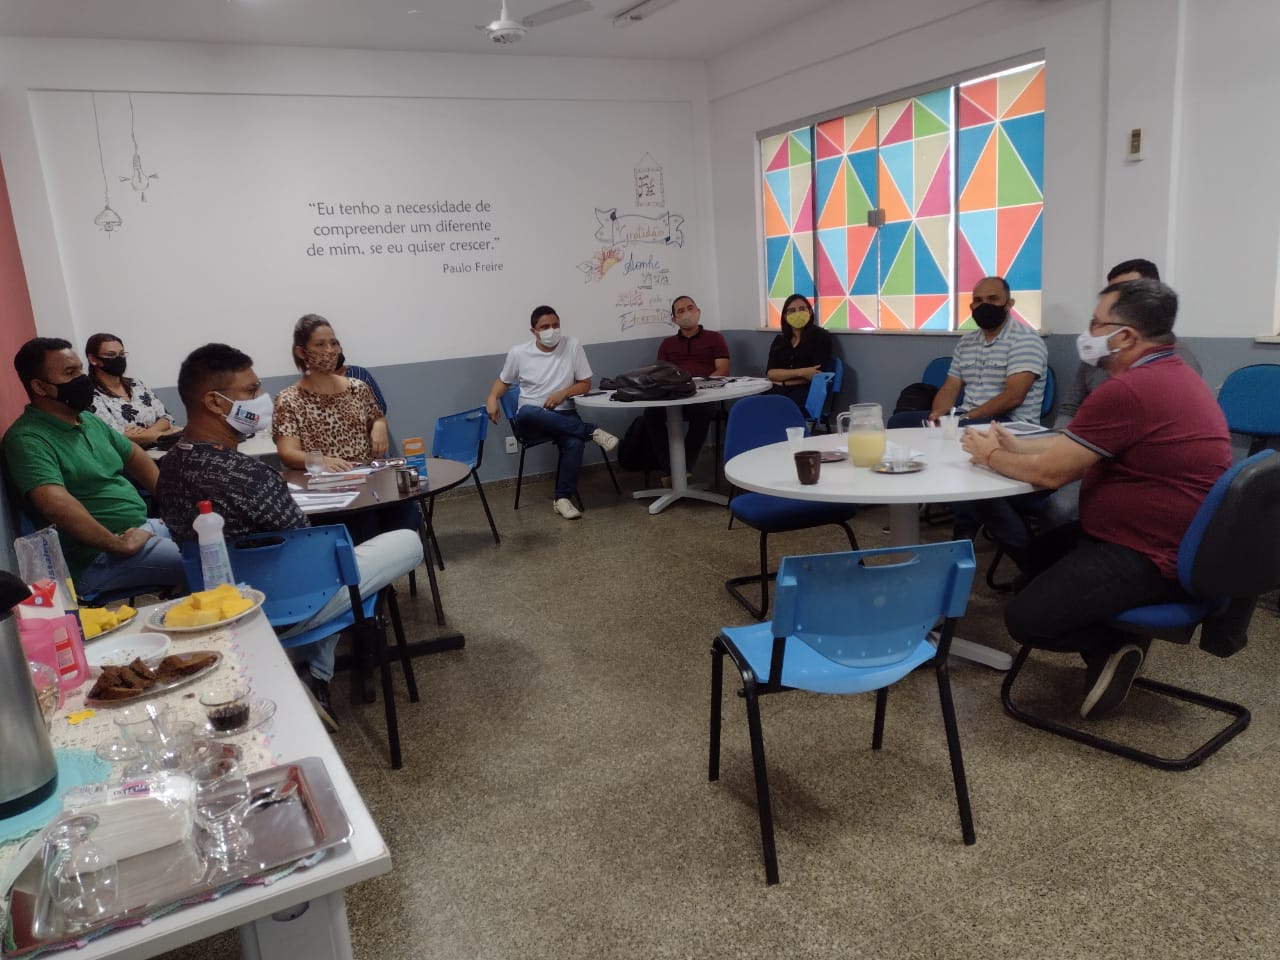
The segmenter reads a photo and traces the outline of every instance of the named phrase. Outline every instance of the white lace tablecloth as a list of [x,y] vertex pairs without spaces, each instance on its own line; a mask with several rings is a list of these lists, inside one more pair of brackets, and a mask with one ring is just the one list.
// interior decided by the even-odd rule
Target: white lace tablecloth
[[[168,704],[170,719],[195,721],[197,737],[204,736],[205,714],[197,698],[206,691],[228,690],[242,682],[254,689],[254,677],[245,673],[236,624],[227,627],[193,633],[172,634],[172,654],[185,654],[197,651],[213,651],[222,655],[222,660],[212,672],[189,684],[145,701]],[[64,703],[54,714],[50,735],[54,748],[77,748],[92,752],[99,744],[116,736],[118,731],[112,718],[113,708],[84,708],[84,700],[92,685],[92,679],[67,694]],[[223,739],[240,747],[245,770],[251,772],[269,767],[278,762],[271,748],[274,718],[256,729]],[[23,837],[0,844],[0,875],[21,846]],[[127,763],[113,764],[112,777],[118,779]],[[137,623],[145,622],[145,616],[138,616]],[[131,699],[120,704],[139,702]]]

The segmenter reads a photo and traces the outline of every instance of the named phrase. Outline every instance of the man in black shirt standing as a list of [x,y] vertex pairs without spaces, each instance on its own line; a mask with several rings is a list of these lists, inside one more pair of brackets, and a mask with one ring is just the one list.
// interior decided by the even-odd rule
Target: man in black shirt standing
[[[155,497],[160,515],[169,524],[174,540],[181,543],[195,539],[193,524],[200,500],[210,500],[224,520],[224,537],[229,541],[250,534],[296,529],[308,523],[279,473],[266,463],[238,452],[237,445],[267,426],[272,402],[254,371],[251,358],[229,345],[213,343],[198,348],[183,361],[177,385],[188,416],[182,440],[162,458]],[[361,597],[367,597],[419,565],[423,557],[421,543],[413,531],[395,529],[355,546]],[[326,724],[336,729],[329,689],[334,667],[337,634],[303,648],[310,675],[309,689]],[[340,589],[312,618],[285,631],[282,640],[330,620],[350,607],[349,591]]]

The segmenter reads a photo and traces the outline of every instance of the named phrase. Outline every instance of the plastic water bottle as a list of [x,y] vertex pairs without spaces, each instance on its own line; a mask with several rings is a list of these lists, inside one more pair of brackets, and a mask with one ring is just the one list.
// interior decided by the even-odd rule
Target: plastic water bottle
[[203,582],[203,589],[208,590],[223,584],[234,584],[234,579],[223,532],[224,518],[214,511],[210,501],[205,500],[198,503],[199,512],[192,524],[197,535]]

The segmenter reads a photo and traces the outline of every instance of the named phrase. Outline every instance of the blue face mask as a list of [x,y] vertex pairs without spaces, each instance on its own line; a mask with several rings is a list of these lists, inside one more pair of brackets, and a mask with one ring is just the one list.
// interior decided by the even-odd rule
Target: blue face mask
[[271,397],[266,391],[249,400],[235,401],[220,393],[215,394],[232,405],[229,413],[224,415],[224,419],[242,440],[248,440],[258,433],[270,429],[273,410],[273,402]]

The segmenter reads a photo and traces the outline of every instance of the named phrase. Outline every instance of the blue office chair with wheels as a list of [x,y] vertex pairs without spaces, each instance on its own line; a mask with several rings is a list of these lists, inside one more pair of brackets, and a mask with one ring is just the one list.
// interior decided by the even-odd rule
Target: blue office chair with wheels
[[1240,368],[1232,372],[1223,383],[1218,394],[1218,401],[1232,433],[1244,435],[1251,439],[1249,455],[1256,454],[1266,447],[1268,442],[1280,436],[1280,403],[1276,402],[1280,394],[1280,364],[1256,364]]
[[[1280,586],[1280,455],[1267,449],[1225,471],[1212,488],[1180,542],[1177,567],[1178,579],[1187,596],[1182,602],[1142,607],[1123,612],[1109,624],[1141,637],[1188,644],[1198,627],[1201,632],[1200,647],[1219,656],[1230,656],[1247,643],[1247,628],[1257,597]],[[1134,686],[1171,699],[1193,704],[1231,717],[1229,724],[1182,757],[1165,757],[1029,713],[1012,702],[1012,689],[1032,650],[1025,646],[1018,654],[1002,685],[1001,698],[1006,713],[1023,723],[1153,767],[1168,770],[1187,770],[1199,765],[1250,724],[1250,712],[1242,705],[1141,676],[1134,680]]]
[[[351,605],[345,612],[300,634],[281,639],[282,647],[295,648],[321,640],[352,627],[355,647],[362,669],[376,667],[380,672],[391,764],[396,770],[403,766],[385,623],[377,611],[382,602],[390,614],[410,702],[418,702],[419,696],[394,589],[391,585],[362,599],[359,592],[360,574],[347,528],[340,524],[249,535],[226,543],[235,579],[261,591],[266,595],[262,610],[278,634],[311,618],[341,589],[349,590]],[[203,583],[196,541],[182,543],[184,567],[192,584]]]
[[[759,573],[726,580],[726,589],[752,616],[763,620],[769,609],[769,582],[777,575],[768,571],[768,534],[795,531],[828,524],[839,525],[847,535],[851,549],[858,549],[857,540],[848,522],[856,513],[856,507],[850,504],[804,501],[751,492],[734,494],[729,503],[730,515],[759,531]],[[789,398],[777,395],[757,395],[738,400],[730,410],[724,445],[724,462],[742,453],[764,445],[786,440],[786,428],[805,425],[800,412]],[[759,582],[760,602],[758,606],[747,599],[739,588],[751,582]]]
[[[467,464],[488,521],[495,544],[500,544],[501,540],[478,473],[482,460],[489,422],[485,407],[481,406],[472,409],[438,418],[435,424],[432,451],[432,457],[460,461]],[[436,542],[432,524],[435,500],[435,496],[428,498],[426,515],[428,530],[431,536],[440,570],[444,569],[443,557]]]
[[934,663],[964,844],[974,844],[975,837],[957,725],[948,677],[947,658],[956,622],[965,612],[975,570],[972,542],[958,541],[914,546],[901,546],[834,554],[784,557],[779,570],[776,607],[772,622],[722,629],[712,648],[709,781],[719,780],[723,658],[727,653],[742,678],[752,756],[766,880],[770,885],[779,881],[759,703],[760,696],[797,689],[822,694],[877,693],[871,749],[882,747],[888,688],[931,659]]
[[[500,398],[500,405],[519,447],[519,459],[516,489],[513,508],[518,510],[519,506],[523,475],[523,469],[527,450],[551,441],[550,437],[531,441],[524,436],[517,423],[516,416],[519,406],[519,386],[513,383]],[[616,491],[620,496],[621,490],[607,453],[600,448],[601,455]],[[575,490],[574,498],[580,510],[584,510],[580,495]],[[557,456],[557,473],[559,462]]]

